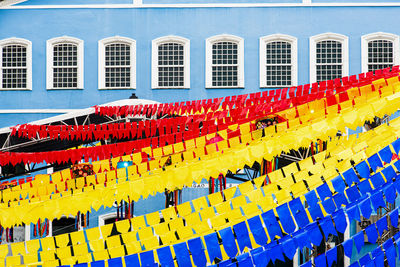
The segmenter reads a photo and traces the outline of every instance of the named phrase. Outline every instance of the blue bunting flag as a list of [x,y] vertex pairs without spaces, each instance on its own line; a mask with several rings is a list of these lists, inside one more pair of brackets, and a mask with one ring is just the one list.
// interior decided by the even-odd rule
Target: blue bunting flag
[[175,265],[174,260],[172,256],[171,250],[169,246],[165,246],[158,249],[157,248],[157,253],[159,261],[162,266],[170,267],[174,267]]
[[329,198],[333,195],[332,194],[329,187],[327,183],[325,183],[317,187],[317,192],[321,201],[326,200],[324,199]]
[[346,194],[350,202],[356,202],[361,196],[361,195],[356,185],[352,186],[347,189],[346,190]]
[[332,214],[334,222],[335,222],[335,226],[337,231],[341,233],[344,233],[347,227],[347,223],[345,214],[343,210],[344,209],[339,209],[338,211]]
[[370,176],[370,170],[368,164],[367,165],[366,161],[363,161],[361,162],[355,166],[355,168],[359,174],[362,178],[369,178]]
[[361,193],[362,194],[364,195],[371,192],[372,190],[372,188],[370,184],[370,180],[365,180],[361,182],[357,185]]
[[383,195],[381,191],[379,191],[372,195],[371,196],[371,201],[374,208],[374,210],[378,210],[381,207],[386,207],[386,204],[383,198]]
[[363,248],[364,242],[364,235],[363,231],[360,231],[360,232],[354,235],[353,238],[355,244],[357,249],[357,252],[360,253],[362,246]]
[[329,198],[327,199],[323,201],[322,200],[322,204],[325,210],[328,214],[332,214],[336,209],[335,203],[334,203],[332,198]]
[[282,241],[282,245],[283,251],[287,258],[288,258],[291,260],[292,260],[297,250],[297,246],[294,238],[289,238],[283,242]]
[[322,254],[320,255],[316,257],[315,256],[314,262],[316,267],[324,267],[328,266],[326,264],[326,258],[325,254]]
[[249,227],[253,235],[254,239],[257,244],[262,245],[266,244],[268,242],[268,238],[263,227],[259,216],[255,216],[255,217],[248,219],[248,221]]
[[387,166],[386,168],[382,169],[382,172],[385,177],[387,181],[390,180],[396,176],[396,173],[394,169],[391,165]]
[[120,257],[116,258],[114,258],[108,259],[108,266],[111,267],[121,267],[123,266],[122,262],[122,258]]
[[370,218],[372,211],[371,203],[369,198],[364,199],[366,200],[361,201],[359,205],[358,205],[361,211],[362,216],[368,219]]
[[211,263],[214,262],[215,258],[222,260],[222,256],[218,240],[217,234],[216,233],[212,233],[205,236],[204,237],[204,238],[207,248],[208,253]]
[[373,155],[369,158],[367,159],[370,166],[374,172],[375,172],[378,167],[383,167],[383,165],[380,158],[379,158],[378,154],[375,154]]
[[343,193],[346,187],[346,186],[342,178],[340,177],[342,176],[338,176],[334,178],[331,181],[334,188],[336,192],[341,193]]
[[332,248],[326,252],[327,263],[328,267],[331,267],[333,263],[333,262],[337,262],[337,248],[336,246]]
[[[192,266],[190,256],[187,246],[186,242],[181,242],[183,243],[174,244],[173,246],[177,261],[179,266]],[[210,251],[210,250],[211,249],[207,250]],[[223,257],[219,258],[222,259],[222,258]]]
[[359,180],[356,173],[355,173],[354,169],[351,168],[346,171],[342,173],[342,174],[345,179],[346,183],[350,186],[354,183],[358,183],[359,181]]
[[338,193],[333,196],[333,197],[336,207],[339,208],[343,206],[341,205],[347,206],[348,204],[347,198],[345,197],[344,193]]
[[351,238],[349,239],[348,239],[342,243],[342,244],[344,251],[345,255],[349,258],[351,258],[352,254],[353,244],[353,239]]
[[[140,267],[140,264],[138,254],[130,254],[132,255],[128,255],[124,257],[125,263],[127,267],[129,266],[130,267]],[[92,262],[91,265],[93,264]]]
[[[233,225],[234,230],[237,237],[237,239],[240,251],[242,253],[246,246],[247,247],[251,249],[252,248],[251,241],[249,235],[249,233],[247,227],[246,222],[240,222],[240,223]],[[192,250],[189,245],[189,248],[192,252]]]
[[231,227],[227,227],[227,228],[220,230],[219,233],[221,237],[222,241],[222,243],[226,252],[229,257],[234,258],[238,253],[237,245],[236,244],[235,237],[232,231]]
[[392,184],[390,185],[386,188],[384,192],[387,203],[388,202],[392,204],[394,204],[394,202],[396,198],[396,190],[395,188]]
[[385,216],[381,218],[376,222],[376,223],[379,234],[382,236],[384,230],[388,230],[388,228],[387,217]]
[[366,232],[368,238],[368,242],[372,243],[376,243],[378,236],[377,230],[375,224],[376,223],[373,223],[365,228],[365,232]]
[[294,232],[296,228],[296,226],[294,222],[287,203],[284,203],[276,208],[277,214],[278,212],[279,219],[283,228],[285,232],[289,234]]
[[356,220],[360,222],[361,222],[360,217],[360,213],[359,209],[357,205],[353,204],[353,205],[348,207],[347,210],[347,214],[349,218],[349,221]]
[[392,226],[397,228],[398,225],[399,215],[398,209],[397,208],[391,212],[390,213],[389,215],[391,223]]
[[[200,237],[199,237],[192,239],[188,240],[188,244],[190,251],[192,254],[193,262],[194,262],[196,266],[205,266],[207,262],[207,260],[206,256],[204,252],[204,247],[202,241]],[[247,231],[247,226],[246,229]]]
[[392,159],[392,155],[393,155],[391,150],[389,146],[389,145],[379,151],[378,153],[380,157],[384,162],[389,163],[390,163]]

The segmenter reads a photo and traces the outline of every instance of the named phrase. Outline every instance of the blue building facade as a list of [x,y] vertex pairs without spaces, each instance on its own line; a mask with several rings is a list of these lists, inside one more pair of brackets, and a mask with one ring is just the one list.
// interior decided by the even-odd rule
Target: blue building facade
[[[126,98],[134,93],[140,98],[164,102],[176,102],[258,92],[276,88],[289,87],[356,74],[400,63],[398,15],[400,11],[400,0],[381,1],[377,0],[256,0],[78,0],[34,0],[22,1],[2,0],[0,4],[0,128],[28,122],[73,110]],[[138,215],[163,208],[164,195],[156,195],[151,201],[152,205],[138,203],[137,210]],[[90,227],[99,225],[99,216],[114,212],[113,208],[91,213]],[[186,189],[193,191],[183,196],[188,200],[207,193],[202,189]]]

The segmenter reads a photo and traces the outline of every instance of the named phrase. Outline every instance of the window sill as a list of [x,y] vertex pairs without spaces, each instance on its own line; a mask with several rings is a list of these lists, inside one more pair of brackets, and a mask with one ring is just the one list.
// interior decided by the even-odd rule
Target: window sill
[[129,88],[124,88],[126,87],[122,88],[115,88],[111,87],[109,88],[98,88],[98,90],[136,90],[136,89],[135,87]]
[[236,87],[222,86],[217,87],[219,86],[215,87],[206,87],[206,89],[243,89],[245,88],[240,86]]
[[32,89],[26,88],[0,88],[0,91],[32,91]]
[[152,88],[152,90],[190,90],[190,88],[184,87],[156,87]]
[[47,88],[47,90],[82,90],[85,88]]
[[288,85],[290,86],[286,85],[286,86],[277,85],[275,86],[260,86],[260,89],[281,89],[286,88],[297,87],[294,85]]

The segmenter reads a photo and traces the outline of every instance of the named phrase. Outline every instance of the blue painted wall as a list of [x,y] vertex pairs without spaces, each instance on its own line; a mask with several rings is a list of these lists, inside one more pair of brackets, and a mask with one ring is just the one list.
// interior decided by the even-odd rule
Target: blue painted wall
[[[0,91],[0,109],[69,108],[81,108],[130,97],[135,92],[139,97],[164,102],[170,102],[209,98],[260,91],[259,84],[259,37],[276,33],[290,34],[298,38],[298,84],[309,84],[309,36],[331,31],[349,36],[350,74],[361,73],[361,35],[380,31],[400,34],[397,19],[400,7],[278,7],[274,8],[180,8],[74,9],[0,10],[0,39],[15,37],[30,39],[33,46],[33,91]],[[222,33],[237,35],[245,39],[245,89],[205,89],[205,38]],[[156,38],[171,34],[185,37],[191,40],[191,88],[187,90],[151,90],[151,41]],[[98,40],[116,35],[129,37],[137,40],[137,90],[98,90],[98,47]],[[46,90],[46,40],[63,35],[67,35],[83,39],[85,52],[84,63],[84,90]],[[50,114],[0,114],[0,127],[14,125],[48,117]],[[135,216],[162,209],[164,205],[164,194],[159,194],[146,201],[140,200],[135,206]],[[76,0],[30,0],[19,5],[60,4],[78,4],[83,2]],[[201,196],[207,193],[207,189],[184,189],[183,200],[187,201]],[[91,213],[89,227],[98,226],[98,216],[115,211],[115,209],[107,208]],[[205,3],[199,0],[144,0],[144,3]],[[111,0],[88,0],[82,4],[111,3]],[[259,0],[260,3],[281,2],[295,3],[301,0],[274,1],[270,0]],[[113,3],[132,3],[131,0],[112,0]],[[344,1],[312,0],[315,3]],[[232,3],[251,2],[243,0],[231,0]],[[210,0],[209,3],[224,2],[216,0]],[[363,2],[380,2],[368,0]]]
[[388,3],[399,3],[400,1],[400,0],[387,0],[383,1],[377,0],[312,0],[312,3],[355,3],[359,4],[366,3],[383,3],[381,2]]
[[86,5],[95,4],[132,4],[134,0],[84,0],[86,1],[78,0],[27,0],[29,1],[22,2],[18,4],[15,5],[17,6],[42,5],[74,5],[78,4],[82,5],[82,4]]
[[[51,113],[53,114],[43,113],[35,113],[21,114],[13,113],[11,114],[0,114],[0,128],[3,127],[8,126],[12,126],[25,123],[48,118],[53,116],[60,115],[61,114],[57,114]],[[0,100],[1,106],[3,106],[2,100]]]
[[301,0],[258,0],[254,1],[244,0],[228,0],[230,1],[222,0],[143,0],[144,5],[145,4],[181,4],[185,3],[194,4],[198,4],[219,3],[269,3],[300,3],[303,1]]
[[[184,0],[142,0],[143,4],[199,4],[220,3],[224,4],[239,3],[302,3],[304,0],[257,0],[253,1],[245,0]],[[135,0],[88,0],[84,1],[80,0],[70,0],[72,1],[64,0],[30,0],[16,4],[17,5],[60,5],[89,4],[132,4]],[[376,0],[312,0],[312,3],[356,3],[360,4],[365,3],[380,3],[384,1]],[[396,3],[400,2],[400,0],[388,0],[384,3]]]

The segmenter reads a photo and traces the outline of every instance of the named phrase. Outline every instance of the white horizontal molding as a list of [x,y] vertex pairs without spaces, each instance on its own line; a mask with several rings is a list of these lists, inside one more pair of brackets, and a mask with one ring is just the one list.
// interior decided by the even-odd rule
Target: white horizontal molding
[[110,9],[133,8],[224,8],[269,7],[275,8],[278,7],[400,7],[400,3],[389,2],[361,3],[310,3],[305,2],[301,3],[220,3],[198,4],[143,4],[139,3],[129,4],[102,4],[80,5],[26,5],[0,6],[0,9]]
[[0,109],[0,114],[56,114],[67,113],[82,110],[80,109]]

